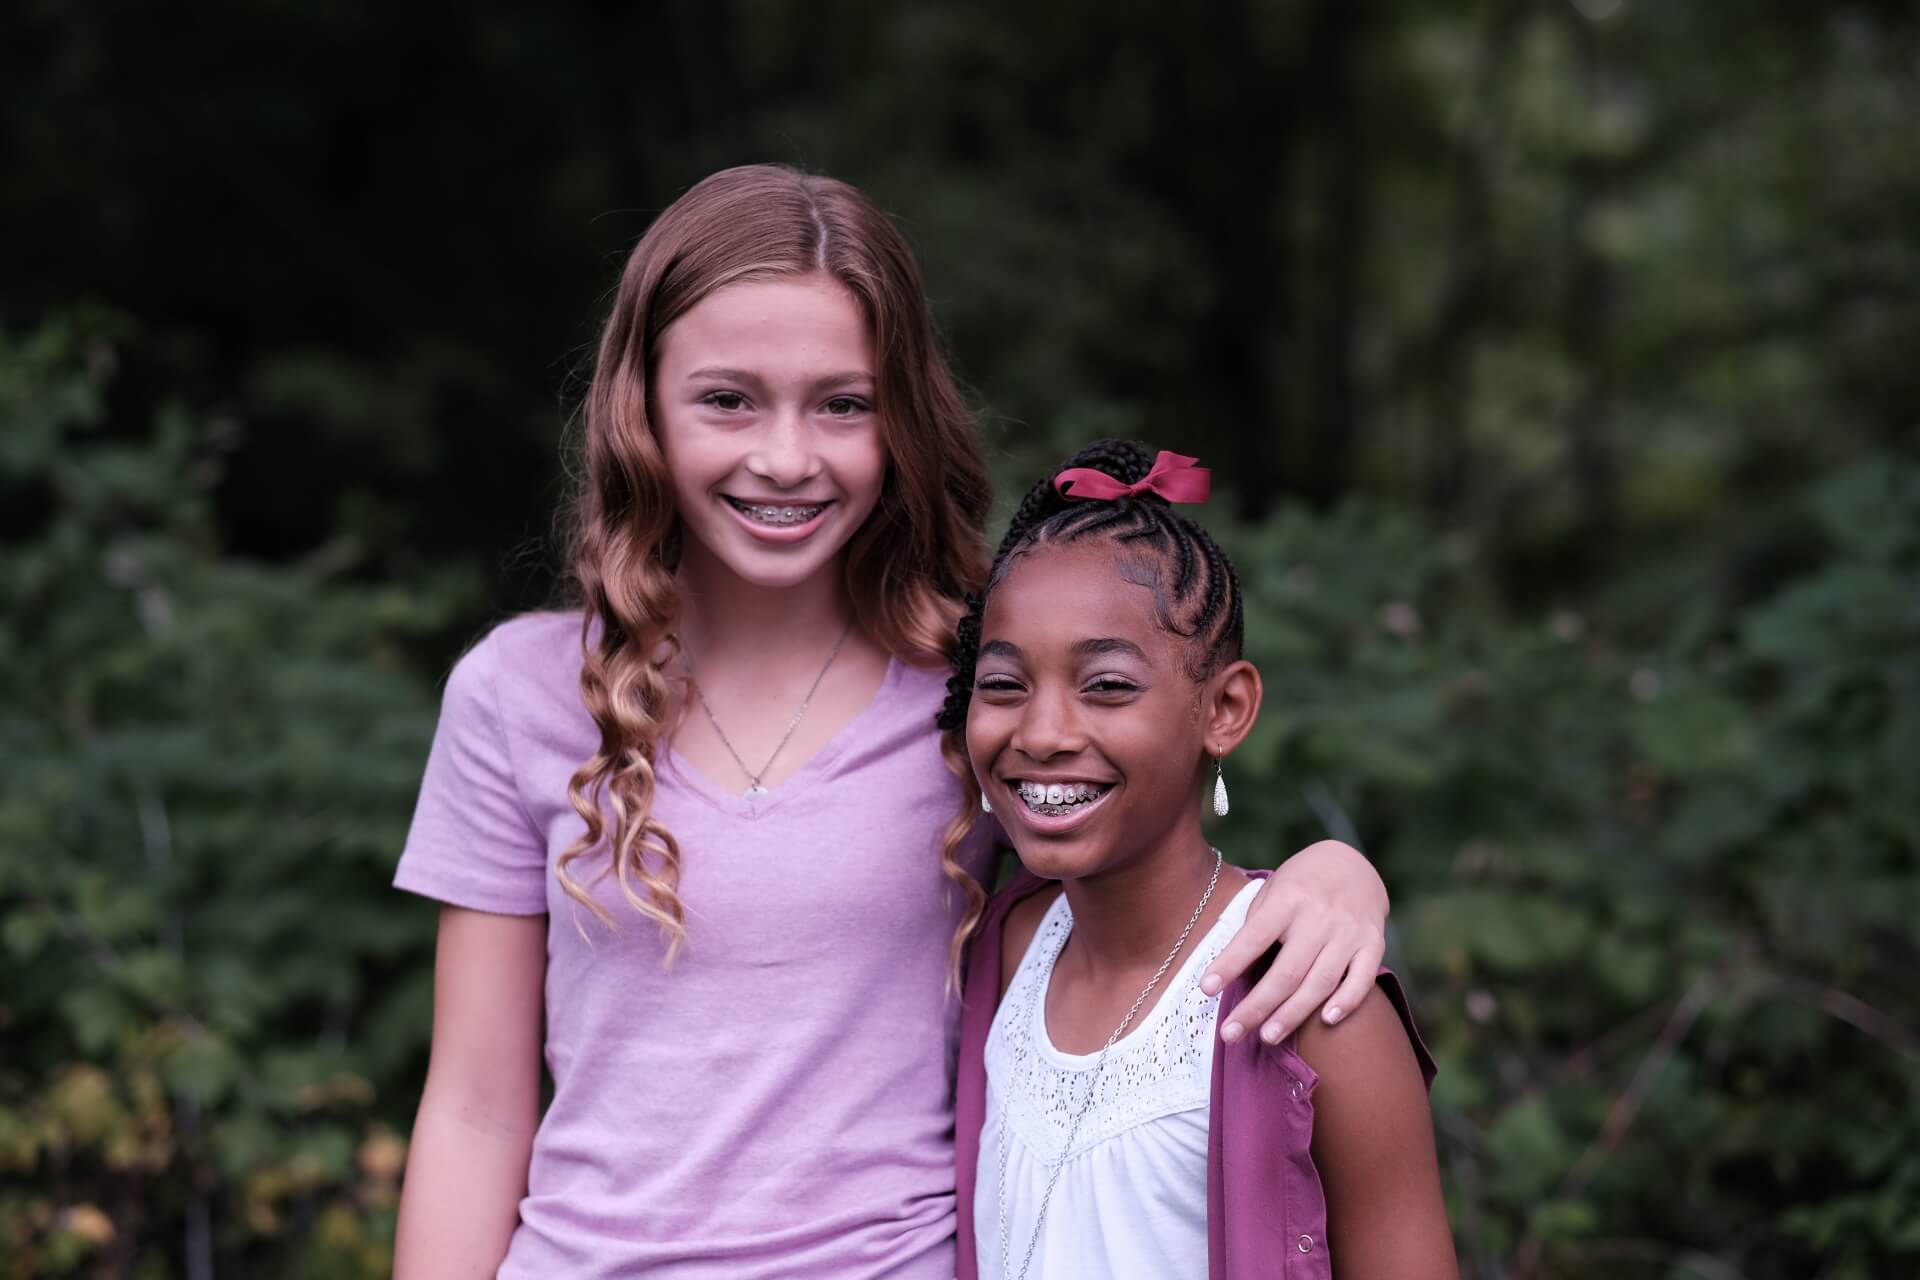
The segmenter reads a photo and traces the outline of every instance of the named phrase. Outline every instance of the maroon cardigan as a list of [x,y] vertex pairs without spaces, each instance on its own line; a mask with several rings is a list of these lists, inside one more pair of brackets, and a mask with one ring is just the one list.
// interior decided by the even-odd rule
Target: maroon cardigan
[[[1209,1121],[1207,1208],[1209,1280],[1285,1277],[1289,1280],[1331,1280],[1324,1195],[1311,1157],[1312,1095],[1318,1077],[1295,1050],[1293,1036],[1272,1047],[1251,1034],[1233,1044],[1215,1043]],[[974,1195],[986,1101],[985,1045],[998,1002],[1001,979],[1001,944],[1007,915],[1016,903],[1053,883],[1024,872],[992,900],[968,952],[961,1020],[956,1109],[957,1245],[958,1280],[978,1280],[974,1217]],[[1383,967],[1376,980],[1405,1025],[1428,1084],[1436,1068],[1417,1031],[1398,979]],[[1224,1016],[1249,992],[1252,983],[1245,975],[1223,990],[1219,1012]]]

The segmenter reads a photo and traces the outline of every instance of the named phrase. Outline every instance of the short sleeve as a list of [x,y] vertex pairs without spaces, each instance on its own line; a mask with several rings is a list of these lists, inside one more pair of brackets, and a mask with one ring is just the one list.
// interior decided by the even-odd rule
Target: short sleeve
[[450,674],[410,830],[394,880],[396,887],[460,907],[506,915],[534,915],[546,913],[546,844],[521,802],[509,745],[496,694],[497,644],[491,634],[458,662]]

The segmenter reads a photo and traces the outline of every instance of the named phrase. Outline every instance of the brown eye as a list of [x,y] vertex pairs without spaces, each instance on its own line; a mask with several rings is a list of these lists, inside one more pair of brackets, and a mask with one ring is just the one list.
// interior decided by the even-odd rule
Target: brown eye
[[727,391],[715,391],[702,396],[701,403],[725,412],[733,412],[745,407],[745,398],[735,392]]

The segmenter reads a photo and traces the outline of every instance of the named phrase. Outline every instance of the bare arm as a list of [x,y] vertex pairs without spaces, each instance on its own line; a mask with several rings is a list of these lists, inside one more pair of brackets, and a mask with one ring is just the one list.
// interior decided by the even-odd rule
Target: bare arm
[[445,906],[441,911],[436,952],[434,1018],[428,1075],[413,1130],[400,1203],[394,1266],[395,1280],[432,1280],[494,1276],[506,1253],[526,1188],[531,1147],[538,1116],[547,917],[501,916]]
[[1405,1029],[1387,999],[1366,1000],[1337,1028],[1310,1021],[1300,1032],[1299,1052],[1321,1077],[1315,1092],[1312,1155],[1326,1194],[1330,1251],[1336,1280],[1458,1280],[1458,1270],[1440,1184],[1431,1118],[1423,1078]]

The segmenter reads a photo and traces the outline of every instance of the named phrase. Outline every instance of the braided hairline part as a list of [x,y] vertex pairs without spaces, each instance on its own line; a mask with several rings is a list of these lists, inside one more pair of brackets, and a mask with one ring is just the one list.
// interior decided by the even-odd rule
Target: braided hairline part
[[[1231,562],[1204,528],[1176,512],[1156,496],[1101,501],[1070,501],[1057,492],[1050,477],[1030,490],[1015,513],[993,561],[986,588],[968,601],[968,612],[958,625],[948,696],[935,723],[946,732],[963,731],[970,699],[985,603],[1020,558],[1038,547],[1105,538],[1127,551],[1138,551],[1147,571],[1143,584],[1153,589],[1162,627],[1194,642],[1187,673],[1198,682],[1239,655],[1244,628],[1243,598]],[[1146,474],[1152,463],[1146,447],[1124,441],[1103,441],[1085,448],[1055,470],[1089,466],[1130,484]]]

